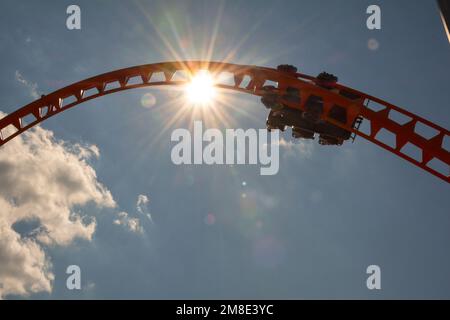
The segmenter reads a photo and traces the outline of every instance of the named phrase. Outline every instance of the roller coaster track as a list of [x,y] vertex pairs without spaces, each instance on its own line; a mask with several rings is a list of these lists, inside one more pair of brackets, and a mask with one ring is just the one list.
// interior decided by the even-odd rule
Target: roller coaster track
[[[331,90],[316,85],[316,78],[300,73],[289,73],[270,68],[217,62],[199,61],[180,61],[176,62],[166,62],[130,67],[103,74],[72,84],[42,97],[0,119],[0,146],[39,123],[57,114],[86,101],[112,93],[142,87],[169,85],[184,85],[188,80],[187,75],[191,75],[200,70],[209,70],[213,75],[224,74],[230,78],[232,83],[216,83],[217,87],[260,96],[264,95],[264,85],[276,83],[276,89],[282,98],[288,88],[297,88],[300,93],[300,101],[292,102],[287,99],[282,101],[287,107],[304,110],[308,97],[317,96],[323,100],[323,112],[320,118],[368,140],[436,176],[450,184],[450,152],[444,148],[444,139],[449,139],[449,131],[419,116],[379,99],[336,83]],[[346,110],[346,121],[336,121],[329,111],[337,106]],[[395,143],[390,144],[380,140],[378,134],[385,130],[395,136]],[[431,137],[425,137],[417,131],[418,126],[425,126],[436,134]],[[418,158],[406,153],[404,147],[411,144],[420,152]],[[354,124],[362,121],[370,123],[370,130],[364,132]],[[440,161],[439,170],[429,165],[434,159]],[[391,116],[395,113],[408,121],[400,122]],[[178,80],[176,74],[185,74],[184,78]],[[372,105],[377,105],[379,109],[374,111]]]

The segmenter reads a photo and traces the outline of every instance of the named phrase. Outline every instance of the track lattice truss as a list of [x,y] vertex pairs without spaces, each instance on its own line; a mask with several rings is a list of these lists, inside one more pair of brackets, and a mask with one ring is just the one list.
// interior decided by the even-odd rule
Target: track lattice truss
[[[449,183],[450,183],[450,152],[444,148],[444,139],[449,139],[449,131],[429,121],[380,99],[338,84],[331,90],[316,85],[314,77],[298,73],[290,74],[270,68],[216,62],[194,61],[177,61],[143,65],[118,70],[100,75],[75,83],[44,96],[33,102],[0,119],[0,146],[37,124],[48,118],[86,101],[108,94],[129,89],[153,86],[185,84],[188,78],[186,75],[193,74],[199,70],[209,70],[213,75],[224,74],[233,81],[215,84],[219,87],[259,96],[264,95],[264,85],[276,83],[276,89],[282,97],[287,88],[297,88],[300,93],[300,102],[293,103],[287,100],[281,101],[289,107],[304,110],[307,99],[313,95],[321,98],[323,102],[323,111],[321,118],[368,140],[410,162]],[[337,121],[331,117],[330,111],[336,105],[346,110],[346,121]],[[395,143],[388,144],[376,137],[383,129],[395,136]],[[425,126],[436,134],[431,137],[426,137],[418,133],[417,126]],[[419,151],[419,157],[414,157],[404,152],[404,146],[411,145]],[[364,132],[354,125],[362,120],[370,124],[370,130]],[[400,122],[391,116],[395,113],[407,121]],[[430,163],[439,162],[438,170]],[[377,105],[379,110],[371,109],[371,104]],[[179,73],[184,75],[180,80]]]

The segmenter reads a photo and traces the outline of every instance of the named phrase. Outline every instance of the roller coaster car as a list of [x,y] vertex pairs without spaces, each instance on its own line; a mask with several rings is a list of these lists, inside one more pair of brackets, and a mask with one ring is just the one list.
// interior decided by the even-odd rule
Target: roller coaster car
[[296,67],[292,65],[285,64],[283,65],[279,65],[277,66],[277,70],[283,72],[288,73],[294,75],[297,73],[297,69]]
[[291,108],[284,106],[282,110],[275,111],[271,110],[267,119],[266,124],[269,131],[278,129],[285,132],[286,127],[292,127],[292,136],[295,138],[310,139],[314,139],[315,133],[319,133],[319,143],[323,145],[342,145],[342,143],[350,138],[351,132],[348,131],[322,120],[316,122],[312,122],[304,118],[304,112],[300,110]]
[[266,108],[275,111],[280,110],[284,108],[283,104],[281,103],[281,99],[277,92],[277,89],[273,86],[265,86],[264,88],[263,86],[264,93],[261,99],[261,101]]
[[322,72],[316,77],[315,82],[317,85],[330,90],[333,89],[334,85],[337,83],[338,79],[339,78],[334,75],[326,72]]
[[[285,132],[286,127],[292,127],[292,136],[295,138],[310,139],[314,139],[315,133],[319,133],[319,144],[324,145],[340,145],[351,137],[351,132],[348,131],[326,121],[320,119],[323,109],[323,102],[321,97],[313,95],[309,97],[305,104],[305,111],[290,108],[282,103],[282,101],[288,101],[296,103],[300,103],[300,91],[296,88],[287,88],[285,94],[281,96],[275,87],[266,85],[263,89],[264,93],[261,100],[265,107],[271,110],[266,122],[266,126],[269,131],[278,129]],[[329,90],[334,90],[334,85],[337,81],[337,77],[327,73],[323,72],[316,79],[316,84]],[[336,107],[330,111],[330,117],[338,121],[345,123],[346,119],[346,112],[344,108]],[[281,71],[294,73],[294,69],[288,66],[282,65],[277,68]]]
[[283,132],[284,132],[286,128],[286,124],[284,118],[284,113],[280,111],[273,111],[273,110],[269,112],[269,117],[267,118],[266,125],[268,131],[275,130],[277,129],[282,131]]
[[309,130],[304,128],[296,127],[292,127],[292,136],[297,139],[299,138],[306,139],[314,139],[314,135],[315,135],[314,131]]

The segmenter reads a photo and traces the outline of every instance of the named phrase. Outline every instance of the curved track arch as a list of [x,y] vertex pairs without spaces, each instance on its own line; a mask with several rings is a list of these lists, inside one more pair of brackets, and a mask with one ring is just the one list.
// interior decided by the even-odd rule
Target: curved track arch
[[[53,92],[9,114],[0,120],[0,146],[37,124],[48,118],[86,101],[112,93],[130,89],[152,86],[186,84],[188,80],[176,80],[175,74],[182,73],[186,75],[193,74],[199,70],[208,70],[213,74],[227,73],[234,83],[216,83],[217,87],[233,90],[259,96],[264,94],[263,86],[276,83],[277,92],[282,96],[288,88],[298,88],[300,93],[300,102],[281,101],[289,107],[304,110],[307,99],[313,95],[321,98],[323,102],[323,112],[321,118],[368,140],[410,162],[449,183],[450,183],[450,152],[444,148],[444,139],[450,139],[449,131],[427,120],[382,100],[339,84],[334,85],[332,90],[325,89],[315,84],[316,78],[301,73],[291,74],[264,67],[205,61],[178,61],[143,65],[117,70],[80,81]],[[346,109],[346,122],[339,122],[330,117],[330,110],[336,105]],[[386,130],[395,136],[395,143],[391,144],[385,143],[376,137],[381,130]],[[405,153],[404,146],[411,144],[420,151],[420,157],[413,157]],[[417,126],[425,126],[436,134],[431,137],[426,137],[418,133]],[[362,119],[370,123],[370,130],[364,132],[354,125]],[[401,123],[393,119],[392,113],[398,113],[406,121]],[[429,163],[436,158],[441,164],[439,169],[433,168]],[[371,108],[371,104],[377,104],[378,110]]]

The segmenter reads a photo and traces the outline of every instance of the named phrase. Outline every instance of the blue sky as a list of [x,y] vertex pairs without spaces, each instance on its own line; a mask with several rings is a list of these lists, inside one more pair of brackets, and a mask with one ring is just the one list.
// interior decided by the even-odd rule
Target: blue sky
[[[103,206],[105,193],[88,203],[70,202],[70,211],[96,218],[96,229],[90,239],[74,239],[69,243],[40,244],[54,276],[50,291],[33,292],[29,295],[13,294],[9,298],[168,298],[375,298],[450,298],[450,257],[447,249],[450,238],[450,202],[446,183],[362,139],[338,148],[306,143],[280,149],[280,172],[274,176],[259,176],[259,166],[174,166],[170,160],[170,132],[179,127],[189,127],[191,119],[187,118],[163,131],[179,107],[174,101],[178,94],[168,88],[133,90],[93,100],[45,121],[41,127],[54,133],[54,138],[69,145],[97,146],[100,156],[83,159],[97,174],[91,178],[104,186],[115,200],[116,207]],[[168,44],[184,59],[202,59],[215,33],[216,37],[211,60],[221,60],[234,51],[232,62],[273,67],[287,63],[296,65],[301,72],[314,75],[326,71],[338,75],[341,83],[381,98],[424,117],[446,128],[450,127],[448,79],[450,48],[434,1],[276,1],[77,1],[82,13],[82,30],[66,30],[66,8],[72,1],[1,1],[0,50],[1,55],[0,110],[9,113],[33,100],[32,92],[46,93],[91,76],[120,68],[175,59]],[[256,98],[227,91],[234,106],[223,110],[233,118],[234,128],[264,128],[267,111]],[[66,290],[66,266],[78,264],[82,271],[83,291]],[[366,288],[366,267],[372,264],[380,265],[382,274],[382,290],[372,292]],[[382,12],[382,30],[371,31],[366,28],[366,7],[378,3]],[[126,226],[114,224],[119,212],[126,212],[129,219],[140,219],[142,233],[130,231]],[[138,195],[147,195],[150,201],[141,209],[151,214],[153,223],[137,210]],[[142,107],[141,100],[146,92],[154,95],[157,103],[151,108]],[[0,181],[3,198],[7,200],[10,186]],[[369,50],[369,39],[377,39],[379,49]],[[4,255],[0,254],[0,266],[9,264]],[[204,223],[209,215],[215,216],[214,224]],[[7,270],[0,267],[0,276],[8,276]]]

